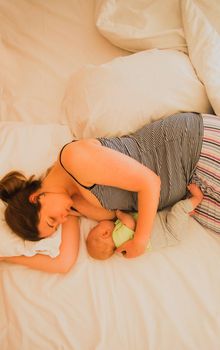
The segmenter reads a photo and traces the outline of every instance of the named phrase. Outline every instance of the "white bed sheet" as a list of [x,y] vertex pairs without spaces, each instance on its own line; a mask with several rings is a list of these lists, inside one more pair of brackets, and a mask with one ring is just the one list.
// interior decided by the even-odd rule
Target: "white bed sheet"
[[1,323],[0,342],[2,350],[50,349],[109,350],[118,349],[135,350],[162,350],[173,349],[184,350],[188,349],[217,350],[220,346],[219,330],[220,326],[220,305],[219,301],[220,289],[220,237],[208,233],[203,229],[192,219],[190,223],[190,228],[180,246],[166,248],[159,251],[146,254],[139,258],[132,260],[127,260],[119,256],[115,256],[107,261],[96,261],[88,257],[85,246],[84,239],[92,222],[84,219],[81,225],[82,235],[80,253],[76,266],[66,276],[50,275],[18,266],[9,266],[5,264],[0,265],[1,281]]
[[[0,264],[0,350],[74,350],[166,350],[170,349],[185,350],[218,350],[220,346],[220,237],[204,229],[192,219],[184,240],[177,246],[146,254],[136,259],[128,260],[118,256],[103,262],[95,261],[89,258],[86,251],[84,239],[92,222],[82,218],[80,252],[76,266],[66,275],[53,275],[3,263]],[[95,28],[93,18],[95,1],[91,0],[54,0],[14,0],[4,1],[0,2],[1,66],[0,71],[1,93],[0,120],[19,120],[35,122],[63,122],[60,105],[69,75],[85,63],[98,63],[105,62],[116,56],[127,53],[113,46],[100,36]]]

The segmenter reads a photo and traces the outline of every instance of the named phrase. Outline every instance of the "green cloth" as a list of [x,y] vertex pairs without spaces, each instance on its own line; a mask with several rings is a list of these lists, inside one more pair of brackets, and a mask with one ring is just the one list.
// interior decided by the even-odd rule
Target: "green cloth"
[[[127,241],[134,238],[134,231],[126,226],[118,219],[115,223],[115,227],[113,231],[112,236],[114,243],[116,247],[117,248]],[[130,214],[133,216],[136,221],[139,214],[135,213]],[[148,250],[150,250],[150,242],[147,247]]]
[[117,248],[125,242],[133,238],[134,236],[134,231],[122,224],[122,222],[118,219],[115,223],[115,227],[113,231],[112,236],[114,243],[116,247]]

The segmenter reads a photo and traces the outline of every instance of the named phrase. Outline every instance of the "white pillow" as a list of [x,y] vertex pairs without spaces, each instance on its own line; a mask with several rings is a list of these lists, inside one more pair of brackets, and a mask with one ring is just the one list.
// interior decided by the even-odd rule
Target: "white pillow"
[[[8,172],[12,170],[18,170],[23,172],[28,176],[34,174],[39,175],[47,169],[57,158],[59,151],[64,144],[72,139],[71,132],[67,126],[55,124],[35,124],[20,122],[0,122],[0,178]],[[52,257],[58,256],[61,236],[59,228],[54,235],[37,242],[26,241],[19,237],[10,230],[4,219],[5,204],[0,200],[0,256],[13,256],[22,255],[31,256],[38,253],[49,255]]]
[[133,52],[142,50],[155,48],[166,49],[175,49],[187,52],[186,44],[182,27],[179,0],[159,0],[155,1],[131,0],[103,0],[97,2],[96,19],[96,25],[101,34],[116,46]]
[[211,113],[211,108],[203,85],[198,79],[187,55],[181,52],[173,50],[160,50],[154,49],[141,52],[124,57],[117,58],[107,63],[98,66],[90,65],[85,66],[71,77],[63,103],[64,112],[74,135],[78,138],[119,135],[134,131],[145,124],[154,120],[170,115],[179,111],[190,111],[206,113]]
[[182,0],[182,14],[185,34],[189,52],[189,56],[194,67],[201,81],[204,83],[209,100],[214,110],[215,114],[220,115],[220,43],[220,36],[212,26],[198,6],[191,0]]
[[196,3],[200,8],[207,18],[211,24],[216,30],[220,35],[220,23],[219,19],[220,11],[220,1],[218,0],[196,0]]

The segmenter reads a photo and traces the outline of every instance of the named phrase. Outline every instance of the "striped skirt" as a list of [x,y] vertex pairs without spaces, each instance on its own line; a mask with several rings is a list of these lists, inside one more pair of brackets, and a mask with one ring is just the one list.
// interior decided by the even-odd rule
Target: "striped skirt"
[[216,232],[220,233],[220,117],[212,115],[203,115],[204,133],[200,157],[193,175],[191,182],[196,183],[201,189],[204,195],[203,201],[200,204],[195,210],[194,218],[204,226],[213,230]]

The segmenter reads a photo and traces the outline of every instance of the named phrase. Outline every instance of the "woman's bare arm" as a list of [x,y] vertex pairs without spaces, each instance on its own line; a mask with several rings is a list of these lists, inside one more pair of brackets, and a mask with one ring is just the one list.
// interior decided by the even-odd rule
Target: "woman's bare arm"
[[63,161],[67,169],[82,183],[87,186],[93,185],[94,183],[116,187],[130,191],[137,192],[138,196],[138,218],[135,232],[134,239],[127,242],[120,247],[118,251],[126,250],[126,257],[134,257],[142,254],[145,250],[146,245],[149,239],[158,206],[160,193],[160,179],[155,173],[145,166],[133,159],[121,153],[103,146],[96,140],[81,140],[68,145],[63,152]]
[[97,207],[93,205],[84,199],[81,195],[75,194],[72,198],[74,203],[74,207],[78,212],[81,215],[97,221],[106,220],[110,220],[114,219],[116,215],[114,210],[107,210],[102,207]]
[[78,255],[79,247],[79,225],[78,220],[75,216],[70,216],[67,221],[63,224],[62,229],[62,241],[60,247],[60,253],[57,257],[53,258],[45,255],[40,254],[30,257],[23,256],[19,256],[9,257],[3,258],[3,262],[4,261],[15,264],[19,264],[35,269],[47,272],[54,273],[65,273],[69,271],[76,261]]

